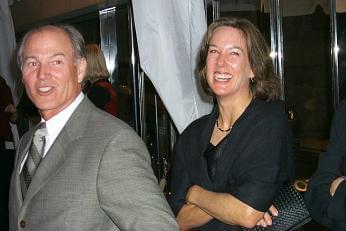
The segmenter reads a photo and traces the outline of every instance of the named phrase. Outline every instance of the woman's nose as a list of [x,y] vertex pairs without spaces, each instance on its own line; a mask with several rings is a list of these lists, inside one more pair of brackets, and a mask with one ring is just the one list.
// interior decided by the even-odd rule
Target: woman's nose
[[218,58],[217,63],[220,67],[221,66],[224,65],[227,61],[227,59],[226,54],[222,53],[221,52]]

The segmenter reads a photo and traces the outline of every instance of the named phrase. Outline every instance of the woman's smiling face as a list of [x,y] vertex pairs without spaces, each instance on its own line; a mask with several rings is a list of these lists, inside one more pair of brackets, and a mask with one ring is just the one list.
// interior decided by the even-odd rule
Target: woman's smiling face
[[245,38],[243,36],[242,32],[238,29],[227,26],[223,26],[216,28],[210,40],[209,45],[206,66],[207,80],[210,87],[217,97],[229,96],[233,96],[244,91],[249,92],[249,81],[254,75],[250,66]]

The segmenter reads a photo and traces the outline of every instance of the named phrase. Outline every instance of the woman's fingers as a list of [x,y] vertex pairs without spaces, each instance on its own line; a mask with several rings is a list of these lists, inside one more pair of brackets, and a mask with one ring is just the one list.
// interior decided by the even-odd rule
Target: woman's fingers
[[272,204],[269,209],[269,212],[274,216],[278,216],[278,211]]
[[268,212],[265,213],[263,217],[260,221],[258,221],[257,225],[259,226],[266,227],[272,225],[272,216],[278,216],[278,211],[273,205],[269,208]]

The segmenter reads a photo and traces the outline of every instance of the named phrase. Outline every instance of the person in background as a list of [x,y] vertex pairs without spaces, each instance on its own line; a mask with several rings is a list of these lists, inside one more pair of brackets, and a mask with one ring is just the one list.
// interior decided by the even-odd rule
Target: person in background
[[289,127],[283,104],[280,100],[280,86],[278,78],[274,75],[272,61],[269,55],[269,50],[262,35],[254,25],[246,19],[228,18],[221,18],[210,25],[202,43],[199,59],[198,68],[200,78],[204,91],[216,98],[216,105],[211,113],[195,121],[187,127],[178,139],[175,150],[175,155],[172,167],[170,204],[176,216],[177,221],[181,230],[188,230],[192,229],[213,231],[222,230],[239,230],[240,226],[249,228],[260,225],[265,227],[272,224],[271,215],[277,215],[277,210],[271,206],[280,189],[281,185],[293,175],[293,163]]
[[105,58],[103,52],[97,44],[87,44],[86,49],[87,69],[86,74],[83,85],[83,92],[86,93],[90,101],[91,101],[99,108],[117,117],[118,115],[118,101],[117,94],[114,87],[112,85],[108,80],[109,76],[108,70],[106,66]]
[[12,114],[10,118],[10,122],[17,125],[17,128],[19,137],[22,137],[29,129],[30,128],[36,125],[40,122],[40,116],[38,110],[28,97],[26,93],[26,91],[24,91],[16,108],[13,104],[9,105],[8,109]]
[[10,213],[10,231],[19,230],[141,230],[177,230],[178,228],[171,210],[157,182],[150,164],[150,156],[143,142],[129,126],[115,117],[97,108],[81,91],[81,85],[87,68],[84,39],[74,27],[67,25],[46,25],[31,30],[24,36],[18,51],[18,62],[22,71],[23,81],[28,96],[39,110],[41,117],[41,122],[22,137],[16,153],[16,161],[11,181],[9,207]]
[[5,80],[0,75],[0,170],[0,180],[1,184],[0,197],[0,230],[8,230],[8,199],[9,189],[8,191],[12,171],[14,163],[14,143],[13,136],[10,124],[10,118],[12,114],[12,107],[13,103],[12,94],[10,89]]
[[339,105],[334,117],[331,128],[330,139],[326,152],[321,154],[319,158],[318,167],[315,173],[309,178],[308,187],[304,197],[309,211],[313,219],[332,230],[346,230],[346,148],[346,100],[343,100]]

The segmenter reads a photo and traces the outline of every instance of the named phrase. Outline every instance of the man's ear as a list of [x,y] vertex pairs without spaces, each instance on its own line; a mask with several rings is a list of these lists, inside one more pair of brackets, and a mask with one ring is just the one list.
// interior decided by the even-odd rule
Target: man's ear
[[81,83],[83,80],[85,76],[87,67],[87,62],[85,58],[80,58],[77,64],[78,83]]

